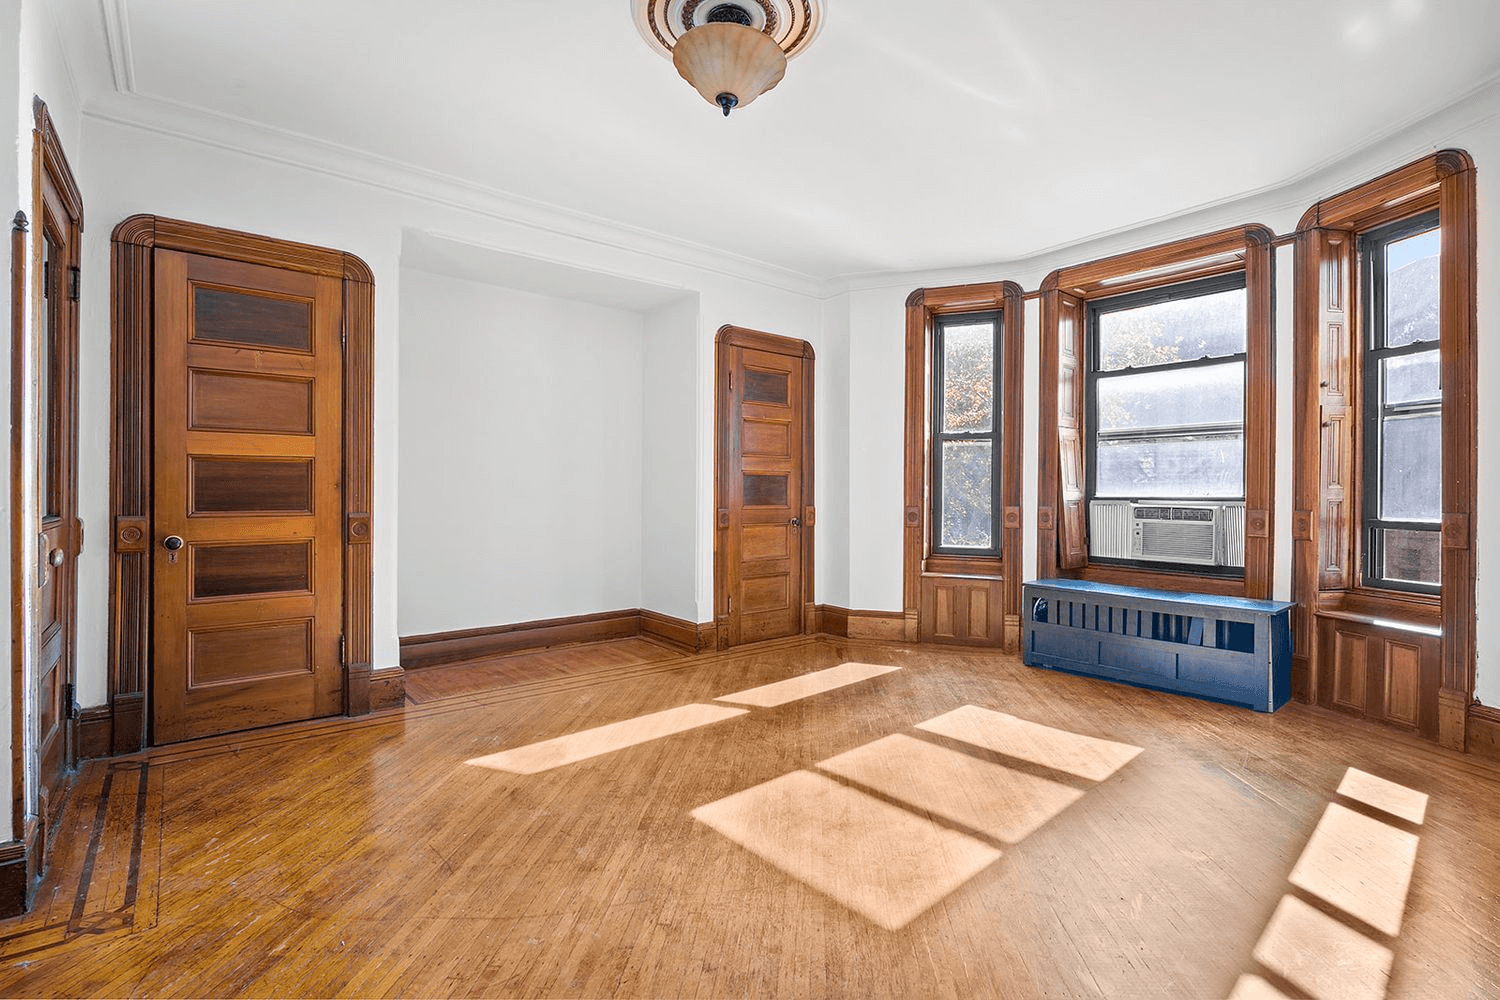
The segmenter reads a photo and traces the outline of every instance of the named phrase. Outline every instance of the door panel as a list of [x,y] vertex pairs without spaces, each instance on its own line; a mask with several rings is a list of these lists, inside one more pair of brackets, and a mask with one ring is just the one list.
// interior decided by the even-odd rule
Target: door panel
[[341,710],[340,625],[343,601],[341,566],[341,281],[331,278],[159,249],[155,256],[155,459],[156,521],[154,563],[153,726],[157,743],[335,714]]
[[41,250],[42,309],[36,347],[36,482],[35,511],[38,525],[34,633],[36,656],[33,694],[37,717],[37,808],[45,826],[51,824],[53,806],[77,751],[69,745],[74,677],[74,639],[76,596],[76,558],[80,541],[77,523],[76,473],[77,305],[71,294],[69,275],[77,263],[79,230],[49,170],[43,172],[38,236]]
[[728,370],[720,374],[728,394],[721,411],[720,467],[723,534],[720,539],[723,645],[801,634],[803,628],[804,594],[803,567],[807,530],[802,523],[806,501],[802,494],[804,478],[804,393],[807,363],[801,356],[730,345],[721,357]]

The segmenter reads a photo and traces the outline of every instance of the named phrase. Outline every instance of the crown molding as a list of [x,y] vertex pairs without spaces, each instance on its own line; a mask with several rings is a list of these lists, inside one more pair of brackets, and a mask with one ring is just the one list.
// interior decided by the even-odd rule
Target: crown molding
[[813,276],[773,264],[558,206],[303,134],[160,99],[116,92],[95,97],[83,110],[84,116],[95,120],[186,141],[300,169],[535,230],[813,298],[822,297],[822,282]]

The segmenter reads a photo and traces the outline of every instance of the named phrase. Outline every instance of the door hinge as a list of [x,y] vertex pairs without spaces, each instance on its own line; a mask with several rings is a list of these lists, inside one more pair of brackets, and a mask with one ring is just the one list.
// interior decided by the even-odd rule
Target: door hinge
[[63,706],[67,719],[76,720],[80,717],[80,708],[76,700],[76,685],[70,682],[63,685]]
[[75,518],[74,545],[74,556],[76,557],[82,554],[84,542],[84,521],[80,518]]
[[343,666],[347,666],[347,648],[345,635],[341,634],[339,638],[339,663]]
[[729,389],[732,394],[733,388],[733,371],[728,374]]
[[68,268],[69,282],[68,298],[72,301],[78,302],[80,298],[81,276],[81,270],[76,265]]
[[44,260],[42,266],[42,290],[44,299],[50,299],[51,283],[51,261]]

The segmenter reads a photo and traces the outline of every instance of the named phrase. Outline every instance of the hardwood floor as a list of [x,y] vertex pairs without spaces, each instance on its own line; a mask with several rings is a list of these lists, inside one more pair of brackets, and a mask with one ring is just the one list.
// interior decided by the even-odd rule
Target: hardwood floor
[[[505,688],[456,687],[399,711],[218,738],[86,765],[61,819],[59,847],[32,914],[0,924],[0,995],[54,996],[1207,997],[1500,997],[1500,773],[1483,763],[1356,721],[1293,704],[1271,716],[1029,668],[1003,654],[814,638],[770,643],[734,653],[599,665],[598,651],[573,650],[584,669]],[[899,666],[885,673],[862,667],[806,677],[845,663]],[[797,676],[804,681],[757,694],[751,690]]]

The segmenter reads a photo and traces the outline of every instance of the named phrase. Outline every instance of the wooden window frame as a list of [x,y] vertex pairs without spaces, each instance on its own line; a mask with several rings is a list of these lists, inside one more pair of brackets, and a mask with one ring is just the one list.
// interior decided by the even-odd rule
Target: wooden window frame
[[[1371,625],[1384,620],[1441,632],[1440,678],[1434,734],[1441,745],[1464,751],[1473,709],[1476,631],[1474,522],[1477,481],[1477,206],[1474,163],[1466,152],[1447,148],[1316,203],[1303,215],[1297,229],[1293,431],[1297,456],[1320,456],[1294,462],[1293,503],[1294,697],[1323,704],[1331,700],[1332,664],[1321,664],[1315,634],[1319,617]],[[1360,577],[1362,549],[1360,482],[1360,350],[1366,323],[1358,287],[1357,235],[1437,209],[1441,228],[1439,343],[1442,387],[1442,558],[1440,594],[1432,595],[1365,586]]]
[[[931,505],[929,520],[934,537],[939,534],[938,524],[942,517],[941,445],[949,441],[988,441],[991,445],[991,473],[992,545],[987,549],[942,546],[938,537],[929,538],[928,550],[935,557],[971,557],[1000,558],[1003,554],[1004,540],[992,513],[1003,509],[1002,489],[1005,477],[997,474],[1005,441],[1004,428],[1005,404],[1003,390],[1005,371],[1003,360],[1003,313],[997,309],[983,312],[938,314],[933,317],[930,393],[932,440],[929,449],[929,498]],[[991,429],[986,432],[945,432],[941,428],[945,378],[941,366],[945,345],[945,331],[950,321],[971,321],[976,325],[983,323],[991,324],[993,402],[991,416]]]
[[[1259,598],[1271,597],[1274,540],[1270,528],[1274,518],[1275,376],[1273,325],[1274,262],[1272,233],[1267,227],[1250,224],[1055,270],[1041,284],[1038,528],[1038,578],[1074,578],[1163,589]],[[1091,301],[1237,272],[1244,271],[1247,306],[1245,426],[1245,563],[1243,576],[1091,562],[1088,555],[1086,476],[1087,402],[1085,386],[1088,305]]]
[[[926,575],[984,578],[1000,582],[1005,649],[1019,648],[1020,554],[1022,539],[1021,493],[1024,295],[1018,283],[1006,281],[917,289],[906,300],[904,468],[903,607],[905,638],[918,641],[922,576]],[[1000,448],[995,468],[1017,471],[1000,479],[997,526],[1000,555],[933,554],[931,477],[933,466],[931,448],[933,334],[937,317],[1000,311],[1000,336]]]
[[344,711],[352,717],[371,711],[373,600],[372,506],[374,289],[372,272],[360,258],[345,252],[151,215],[136,215],[123,220],[112,233],[111,332],[111,543],[108,663],[110,749],[116,754],[135,752],[146,746],[152,611],[153,397],[153,300],[154,250],[160,248],[259,264],[342,279],[344,352],[342,415],[343,425],[343,557]]
[[[1376,266],[1368,237],[1379,237],[1374,246],[1381,248],[1419,232],[1430,231],[1424,223],[1439,224],[1438,212],[1433,211],[1406,218],[1360,235],[1355,245],[1362,286],[1360,304],[1362,322],[1357,332],[1360,343],[1361,371],[1360,459],[1362,466],[1359,501],[1361,556],[1358,565],[1363,588],[1433,594],[1440,593],[1440,584],[1413,583],[1382,576],[1378,570],[1383,562],[1385,530],[1427,531],[1440,537],[1441,523],[1404,523],[1379,516],[1380,466],[1381,423],[1387,409],[1379,382],[1380,360],[1434,352],[1440,353],[1440,345],[1429,341],[1393,347],[1375,341],[1376,332],[1389,328],[1383,293],[1389,279],[1383,268]],[[1425,402],[1404,407],[1407,412],[1441,413],[1441,390],[1436,404]]]

